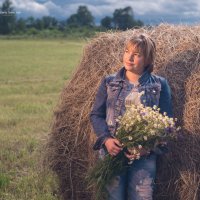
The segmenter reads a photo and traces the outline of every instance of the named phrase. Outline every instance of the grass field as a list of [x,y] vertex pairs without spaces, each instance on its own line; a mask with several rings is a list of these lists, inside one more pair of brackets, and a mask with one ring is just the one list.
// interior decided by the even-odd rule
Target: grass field
[[52,172],[42,169],[41,162],[41,148],[44,143],[50,129],[50,124],[53,110],[58,100],[59,95],[65,83],[70,76],[74,68],[77,64],[80,58],[85,41],[47,40],[0,40],[0,47],[1,51],[0,56],[0,200],[25,200],[29,199],[40,200],[54,200],[59,199],[57,195],[58,187],[56,177]]

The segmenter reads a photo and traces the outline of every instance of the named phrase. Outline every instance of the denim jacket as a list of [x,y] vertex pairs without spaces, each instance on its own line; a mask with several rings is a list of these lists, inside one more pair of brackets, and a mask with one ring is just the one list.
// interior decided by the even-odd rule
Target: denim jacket
[[[97,136],[97,139],[93,147],[94,150],[100,150],[104,145],[105,140],[110,137],[115,137],[115,133],[118,126],[116,120],[122,113],[123,108],[124,104],[125,92],[128,88],[127,81],[125,81],[125,67],[122,67],[117,73],[106,76],[101,82],[100,86],[97,92],[94,104],[92,110],[90,114],[90,119],[93,129]],[[160,113],[166,112],[169,117],[173,117],[172,114],[171,90],[166,79],[160,76],[149,73],[146,69],[141,76],[138,81],[139,82],[138,93],[144,91],[144,96],[143,94],[140,98],[142,105],[153,107],[153,105],[157,105],[160,109]],[[153,151],[157,154],[162,154],[168,151],[167,146],[157,146]]]

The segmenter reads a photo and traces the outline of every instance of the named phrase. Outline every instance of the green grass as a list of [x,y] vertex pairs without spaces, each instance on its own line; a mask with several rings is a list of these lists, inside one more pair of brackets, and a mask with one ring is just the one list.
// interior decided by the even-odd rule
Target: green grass
[[0,199],[5,200],[25,200],[29,199],[40,200],[54,200],[59,199],[58,192],[58,181],[56,176],[48,169],[44,170],[41,165],[41,150],[48,133],[53,111],[65,82],[69,79],[72,72],[79,61],[82,53],[82,49],[85,43],[84,41],[60,40],[0,40],[0,47],[1,51],[0,56],[0,137]]

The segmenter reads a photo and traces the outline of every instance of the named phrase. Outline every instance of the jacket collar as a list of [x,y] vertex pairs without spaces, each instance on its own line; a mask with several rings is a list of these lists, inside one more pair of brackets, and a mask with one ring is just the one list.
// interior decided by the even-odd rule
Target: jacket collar
[[[125,74],[126,70],[124,66],[117,72],[117,73],[114,79],[114,81],[121,82],[121,81],[125,81]],[[150,72],[147,70],[145,70],[138,80],[139,84],[142,84],[148,80],[150,76]]]

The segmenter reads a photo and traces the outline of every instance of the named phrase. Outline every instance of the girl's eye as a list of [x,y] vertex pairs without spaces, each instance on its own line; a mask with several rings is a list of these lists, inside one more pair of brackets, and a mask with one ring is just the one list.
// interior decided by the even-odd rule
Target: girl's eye
[[[140,57],[141,55],[138,53],[133,53],[133,57],[134,56]],[[127,53],[129,53],[129,50],[127,49],[124,51]]]

